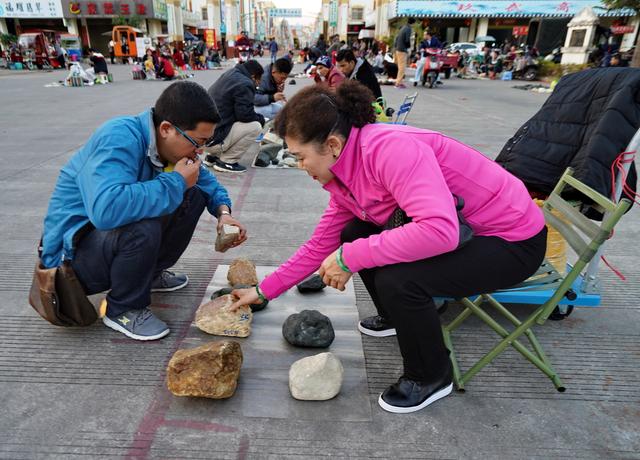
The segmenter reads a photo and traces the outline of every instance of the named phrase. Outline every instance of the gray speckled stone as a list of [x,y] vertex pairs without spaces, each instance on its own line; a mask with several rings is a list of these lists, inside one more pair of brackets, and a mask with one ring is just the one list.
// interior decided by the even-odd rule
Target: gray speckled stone
[[303,347],[325,348],[330,346],[334,339],[335,335],[330,319],[326,316],[315,310],[303,310],[302,312],[295,314],[289,316],[285,321],[282,328],[283,336],[291,345]]

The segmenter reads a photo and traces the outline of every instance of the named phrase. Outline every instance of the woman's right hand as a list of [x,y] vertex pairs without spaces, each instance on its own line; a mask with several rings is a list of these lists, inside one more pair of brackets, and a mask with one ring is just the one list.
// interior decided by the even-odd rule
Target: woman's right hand
[[256,288],[248,288],[244,289],[237,289],[233,290],[231,294],[239,299],[230,306],[231,311],[236,311],[242,306],[261,303]]

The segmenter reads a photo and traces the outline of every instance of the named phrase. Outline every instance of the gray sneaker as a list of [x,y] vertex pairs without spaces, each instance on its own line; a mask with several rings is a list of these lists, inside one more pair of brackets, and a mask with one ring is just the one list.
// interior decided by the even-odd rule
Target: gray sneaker
[[183,274],[177,274],[168,270],[164,270],[152,281],[151,292],[168,292],[175,291],[187,286],[189,279],[187,275]]
[[107,326],[133,339],[144,341],[156,340],[164,337],[169,334],[170,330],[168,326],[154,315],[148,307],[143,309],[131,310],[114,318],[110,318],[107,316],[103,316],[103,323]]

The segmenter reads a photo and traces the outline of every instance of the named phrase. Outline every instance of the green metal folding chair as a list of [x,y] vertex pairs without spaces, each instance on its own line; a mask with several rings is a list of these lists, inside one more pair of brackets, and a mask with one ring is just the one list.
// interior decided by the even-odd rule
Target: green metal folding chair
[[[450,356],[453,365],[454,381],[458,390],[463,391],[466,383],[483,368],[490,363],[510,345],[551,379],[557,390],[563,392],[565,388],[531,329],[534,324],[542,325],[565,296],[573,295],[572,289],[593,257],[597,254],[601,245],[611,236],[613,228],[631,205],[631,201],[625,198],[615,203],[573,177],[571,168],[568,168],[543,206],[543,210],[547,224],[557,229],[577,255],[578,259],[565,275],[559,274],[552,265],[545,260],[535,275],[519,285],[504,291],[522,293],[533,292],[539,295],[540,291],[549,291],[549,297],[525,319],[521,321],[491,294],[481,294],[472,300],[468,298],[458,299],[465,308],[453,321],[443,327],[445,344],[451,352]],[[477,316],[503,339],[463,374],[460,369],[452,342],[452,333],[472,314]],[[570,186],[590,199],[605,210],[605,215],[600,225],[586,217],[560,196],[566,186]],[[499,323],[482,308],[485,304],[489,305],[513,324],[514,329],[509,331]],[[530,342],[532,351],[525,347],[519,340],[523,333]]]

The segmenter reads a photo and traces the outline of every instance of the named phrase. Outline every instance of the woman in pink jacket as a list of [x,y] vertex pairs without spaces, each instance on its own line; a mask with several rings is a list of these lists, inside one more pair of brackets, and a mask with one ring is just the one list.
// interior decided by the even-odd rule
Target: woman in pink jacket
[[[326,284],[342,291],[354,272],[359,273],[378,311],[378,315],[362,320],[358,326],[362,333],[374,336],[396,335],[404,361],[404,375],[379,396],[379,404],[384,410],[400,413],[417,411],[452,392],[452,370],[433,297],[445,296],[455,298],[488,292],[517,284],[532,275],[543,260],[546,244],[546,229],[542,212],[530,198],[522,182],[474,149],[440,133],[401,125],[373,124],[372,93],[357,82],[346,81],[339,87],[336,94],[318,86],[302,89],[275,118],[276,129],[299,159],[299,166],[330,193],[330,201],[311,238],[286,262],[262,281],[256,289],[237,290],[233,293],[240,298],[236,305],[256,303],[262,298],[273,299],[318,270]],[[463,202],[462,219],[455,208]]]

